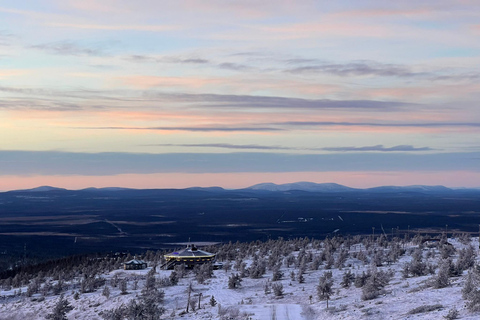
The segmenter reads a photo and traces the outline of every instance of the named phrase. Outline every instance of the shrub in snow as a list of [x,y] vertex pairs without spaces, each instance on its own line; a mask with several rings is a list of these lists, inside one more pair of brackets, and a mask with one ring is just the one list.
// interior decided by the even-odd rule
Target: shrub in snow
[[458,318],[459,314],[458,310],[454,307],[444,316],[444,319],[449,320],[454,320]]
[[443,305],[439,304],[434,304],[436,305],[424,305],[413,309],[408,312],[409,315],[421,313],[429,312],[441,309],[443,308]]
[[302,310],[301,314],[304,318],[306,320],[312,320],[317,319],[315,311],[313,308],[307,305],[302,305]]

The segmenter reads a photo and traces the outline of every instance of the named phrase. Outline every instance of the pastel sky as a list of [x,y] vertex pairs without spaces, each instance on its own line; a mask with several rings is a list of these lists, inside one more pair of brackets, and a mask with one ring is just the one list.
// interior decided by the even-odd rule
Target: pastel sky
[[0,191],[48,185],[71,188],[118,186],[139,188],[207,186],[238,188],[262,182],[282,183],[300,181],[335,182],[354,187],[366,187],[382,185],[441,184],[452,187],[480,187],[480,2],[476,0],[374,1],[300,1],[266,0],[261,1],[189,0],[162,1],[156,0],[2,0],[0,4]]

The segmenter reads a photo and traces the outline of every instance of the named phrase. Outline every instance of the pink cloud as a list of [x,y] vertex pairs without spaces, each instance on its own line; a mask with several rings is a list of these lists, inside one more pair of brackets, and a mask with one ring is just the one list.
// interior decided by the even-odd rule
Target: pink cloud
[[160,32],[178,30],[182,29],[182,27],[177,25],[133,25],[128,24],[118,25],[96,24],[92,24],[86,23],[85,24],[79,23],[64,23],[52,22],[46,24],[47,26],[63,28],[87,29],[98,30],[124,30],[145,31]]
[[170,77],[154,76],[139,75],[135,76],[126,76],[114,78],[121,83],[132,87],[145,89],[157,87],[168,87],[191,88],[200,88],[204,87],[208,85],[219,84],[225,81],[217,78],[206,78],[184,77]]

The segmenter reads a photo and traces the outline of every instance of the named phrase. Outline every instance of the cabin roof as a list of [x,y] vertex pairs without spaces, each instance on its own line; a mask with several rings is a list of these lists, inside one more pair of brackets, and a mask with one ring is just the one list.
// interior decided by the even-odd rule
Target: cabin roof
[[186,257],[184,258],[191,257],[213,257],[216,255],[215,254],[200,250],[194,245],[190,245],[186,245],[188,246],[183,250],[175,251],[165,255],[165,258],[179,258]]
[[145,261],[136,259],[133,259],[127,262],[124,263],[127,264],[131,264],[136,265],[143,264],[147,263]]

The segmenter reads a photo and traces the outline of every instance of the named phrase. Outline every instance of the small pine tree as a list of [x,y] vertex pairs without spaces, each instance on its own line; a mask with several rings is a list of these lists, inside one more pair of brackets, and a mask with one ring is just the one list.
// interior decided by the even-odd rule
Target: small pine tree
[[120,282],[120,286],[121,294],[124,295],[128,294],[127,289],[127,281],[128,280],[124,279]]
[[280,271],[280,267],[277,265],[276,265],[273,271],[272,280],[272,281],[276,281],[280,280],[283,276],[283,272]]
[[110,290],[106,284],[102,292],[103,297],[104,296],[108,299],[110,295]]
[[331,272],[329,277],[326,271],[321,277],[320,277],[318,286],[317,287],[317,294],[319,299],[322,300],[327,300],[327,309],[328,307],[328,301],[330,297],[333,293],[332,286],[333,286],[333,282],[331,279]]
[[66,314],[72,310],[73,310],[73,307],[69,304],[68,300],[66,300],[62,294],[59,299],[57,303],[52,311],[52,313],[46,315],[45,319],[58,320],[67,320]]
[[228,281],[228,287],[229,289],[233,289],[237,288],[242,285],[241,284],[242,279],[241,278],[238,274],[232,274]]
[[341,284],[341,286],[345,288],[349,288],[352,283],[355,279],[355,277],[351,271],[349,270],[345,272],[344,272]]
[[212,295],[209,301],[209,303],[213,308],[217,303],[217,302],[213,295]]
[[437,274],[434,278],[434,287],[437,288],[443,288],[447,287],[450,283],[449,280],[450,264],[446,258],[439,266],[439,270]]
[[283,285],[280,283],[274,283],[272,286],[273,291],[275,296],[278,297],[283,297],[284,294],[283,289]]
[[298,282],[301,284],[305,283],[305,279],[303,275],[303,273],[299,273],[298,276]]
[[292,270],[290,274],[291,280],[291,281],[295,281],[296,277],[294,270],[293,272]]
[[179,277],[177,272],[174,269],[169,276],[170,284],[173,286],[177,285],[179,281]]

